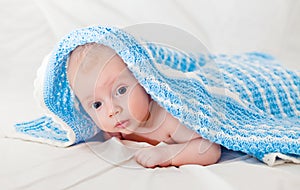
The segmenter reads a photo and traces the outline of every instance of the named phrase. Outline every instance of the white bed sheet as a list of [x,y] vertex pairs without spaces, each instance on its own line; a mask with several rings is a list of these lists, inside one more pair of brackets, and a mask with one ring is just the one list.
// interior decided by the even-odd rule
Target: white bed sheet
[[290,164],[281,165],[274,167],[269,167],[253,158],[242,153],[225,150],[221,160],[218,164],[205,167],[196,165],[186,165],[178,168],[174,167],[164,168],[146,169],[137,164],[133,159],[127,160],[133,149],[123,145],[112,139],[105,143],[93,142],[84,143],[68,148],[59,148],[37,143],[26,142],[14,139],[0,139],[0,145],[1,153],[0,174],[1,180],[0,185],[1,189],[94,189],[98,188],[105,189],[193,189],[229,189],[227,190],[240,189],[250,190],[253,189],[299,189],[300,165]]
[[[292,69],[300,69],[299,59],[300,49],[300,2],[289,0],[267,0],[263,1],[255,0],[241,2],[237,0],[223,2],[214,0],[210,1],[160,1],[156,0],[148,1],[137,0],[121,1],[97,1],[45,0],[41,1],[1,0],[0,5],[0,48],[1,52],[0,75],[1,92],[0,97],[0,189],[94,189],[98,188],[119,189],[185,189],[300,189],[300,165],[290,164],[268,167],[255,159],[241,153],[225,150],[220,163],[207,167],[188,165],[177,168],[173,167],[166,168],[146,169],[139,166],[132,159],[120,165],[112,165],[106,160],[114,160],[120,163],[128,158],[128,148],[112,140],[105,144],[98,142],[85,143],[68,148],[59,148],[37,143],[28,142],[11,138],[3,138],[7,136],[14,136],[13,123],[34,119],[42,114],[32,96],[35,73],[45,55],[49,52],[60,37],[74,28],[98,24],[104,24],[122,27],[135,24],[149,22],[163,23],[176,26],[191,33],[205,43],[212,52],[240,52],[256,50],[270,53],[280,60],[283,64]],[[99,148],[108,148],[110,154],[104,160],[95,153],[95,145]]]

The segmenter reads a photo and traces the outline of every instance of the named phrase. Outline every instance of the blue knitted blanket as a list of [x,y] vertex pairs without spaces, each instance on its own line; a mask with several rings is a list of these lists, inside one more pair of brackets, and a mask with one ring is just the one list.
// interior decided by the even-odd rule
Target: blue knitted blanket
[[277,158],[299,163],[300,147],[300,81],[299,72],[285,69],[272,57],[263,53],[254,52],[235,55],[222,55],[190,54],[178,51],[168,47],[138,40],[122,30],[115,28],[110,28],[97,26],[74,30],[62,38],[52,52],[44,61],[39,71],[35,84],[37,96],[45,110],[45,116],[29,122],[20,123],[15,125],[16,130],[21,134],[23,138],[59,146],[68,146],[87,140],[99,132],[98,128],[80,105],[69,86],[66,74],[66,68],[70,52],[80,45],[93,42],[112,47],[124,61],[142,86],[151,97],[187,127],[197,132],[203,137],[219,144],[229,149],[246,153],[255,157],[270,165],[274,164]]

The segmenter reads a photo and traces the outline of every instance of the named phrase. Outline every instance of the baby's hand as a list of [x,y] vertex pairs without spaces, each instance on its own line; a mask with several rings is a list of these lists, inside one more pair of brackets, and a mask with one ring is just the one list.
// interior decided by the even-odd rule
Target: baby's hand
[[143,148],[137,151],[135,155],[135,158],[138,163],[145,167],[149,168],[153,168],[157,166],[161,166],[163,167],[171,165],[171,160],[172,156],[167,146],[163,146],[159,147],[155,146],[157,147],[149,147]]

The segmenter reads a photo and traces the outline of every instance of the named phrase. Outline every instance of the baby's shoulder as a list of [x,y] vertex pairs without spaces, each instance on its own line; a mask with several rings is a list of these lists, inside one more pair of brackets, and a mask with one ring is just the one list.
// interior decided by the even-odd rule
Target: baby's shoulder
[[166,127],[162,127],[169,133],[172,140],[178,143],[182,143],[187,142],[193,139],[201,137],[200,135],[183,124],[177,119],[173,116],[171,114],[167,113],[167,116],[164,125]]

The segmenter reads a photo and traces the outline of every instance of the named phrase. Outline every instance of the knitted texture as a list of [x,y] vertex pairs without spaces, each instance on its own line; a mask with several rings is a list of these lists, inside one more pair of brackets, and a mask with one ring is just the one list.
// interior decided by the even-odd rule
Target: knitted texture
[[18,132],[25,134],[31,139],[61,146],[68,146],[85,140],[93,136],[99,131],[97,127],[81,106],[70,88],[66,74],[67,62],[70,52],[80,45],[93,42],[99,43],[114,49],[123,60],[139,82],[155,101],[186,126],[198,133],[203,137],[232,150],[241,151],[262,160],[269,153],[279,153],[297,158],[300,154],[300,81],[299,72],[288,70],[284,68],[271,56],[263,53],[255,52],[233,55],[221,55],[189,54],[164,46],[137,40],[133,37],[120,29],[95,26],[75,30],[67,35],[59,42],[49,58],[43,78],[42,91],[42,102],[47,111],[46,116],[30,122],[17,124],[15,127]]

